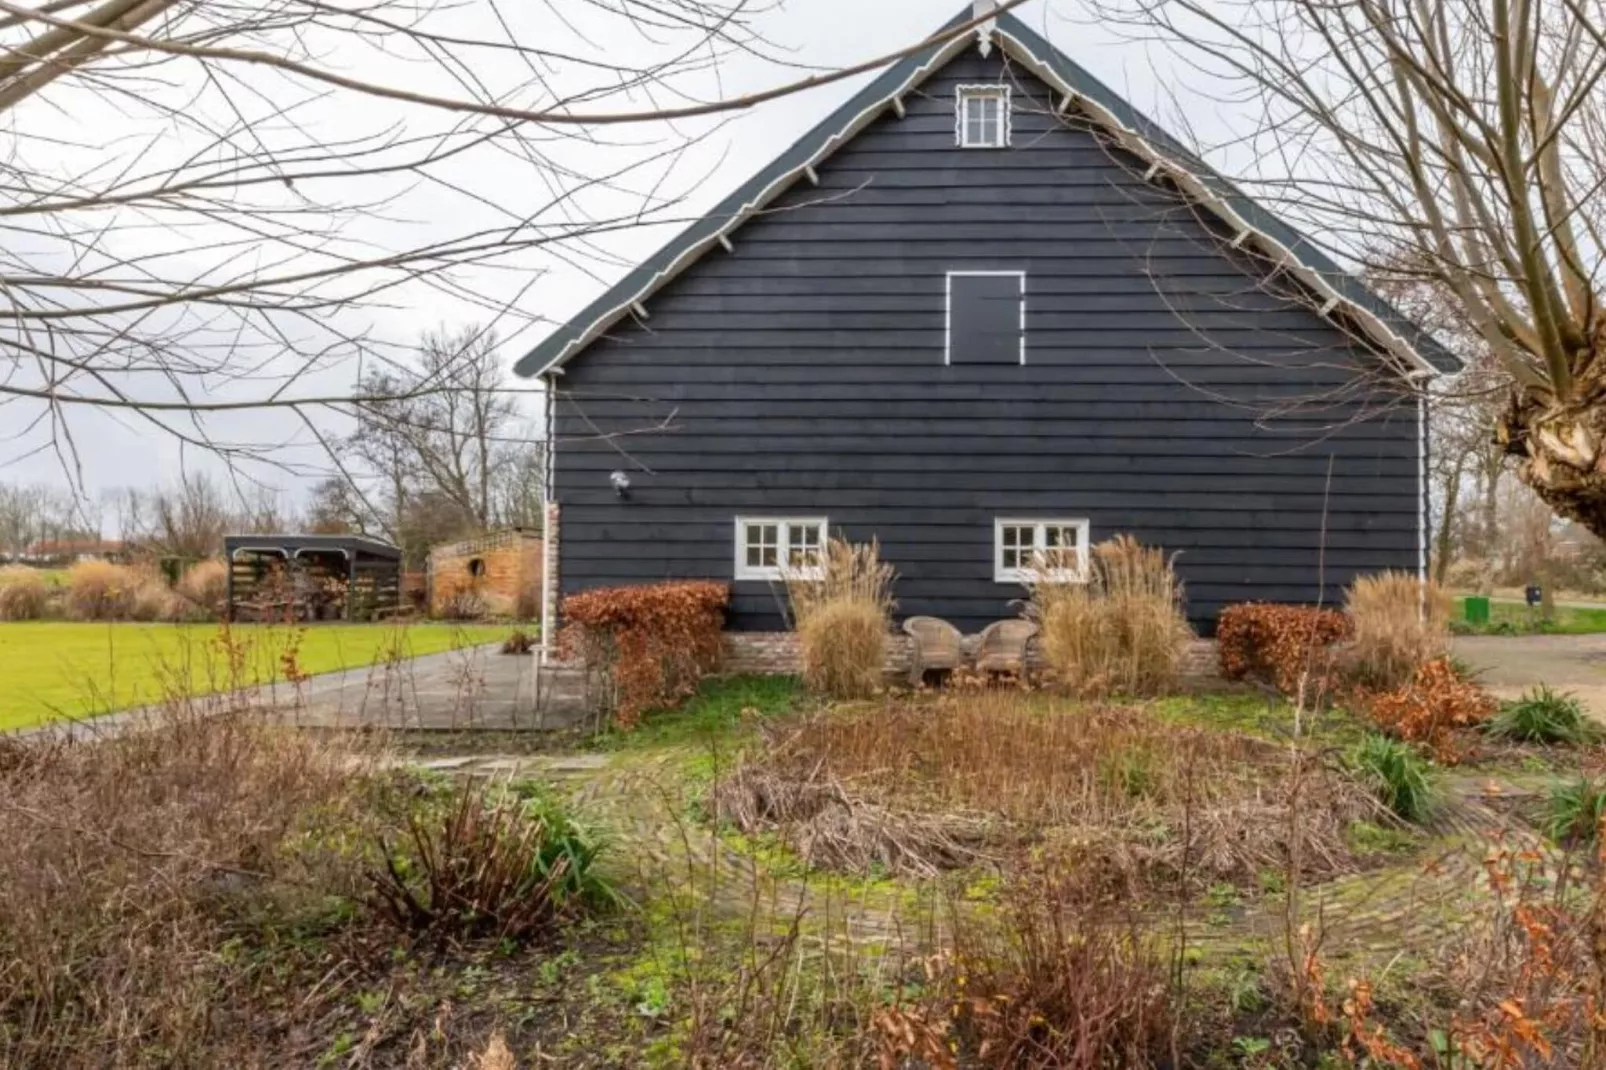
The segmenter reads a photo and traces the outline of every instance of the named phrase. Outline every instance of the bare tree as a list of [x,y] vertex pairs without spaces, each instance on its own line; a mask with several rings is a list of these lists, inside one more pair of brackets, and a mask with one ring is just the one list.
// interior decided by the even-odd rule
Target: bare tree
[[1200,84],[1189,88],[1229,101],[1228,114],[1249,115],[1250,128],[1197,149],[1356,267],[1431,285],[1448,297],[1511,388],[1495,430],[1521,476],[1556,512],[1606,533],[1606,334],[1600,306],[1606,162],[1606,24],[1600,5],[1556,0],[1112,0],[1097,5],[1101,18],[1163,39],[1191,65]]
[[[432,515],[455,514],[466,529],[483,530],[508,521],[504,505],[527,506],[512,484],[540,468],[541,447],[535,430],[522,418],[516,394],[509,392],[494,333],[478,327],[455,332],[435,331],[422,337],[416,367],[382,371],[357,387],[359,393],[386,399],[358,407],[359,428],[350,441],[353,456],[361,460],[365,473],[346,468],[352,489],[371,484],[381,505],[371,510],[382,518],[392,537],[399,540],[413,510],[428,493]],[[416,389],[421,382],[441,383],[449,389],[427,392]]]
[[[85,412],[101,411],[237,461],[279,458],[288,432],[247,418],[266,409],[289,414],[304,435],[329,446],[331,413],[348,420],[364,405],[425,399],[458,388],[454,376],[410,377],[406,395],[352,393],[349,366],[363,368],[362,383],[391,389],[397,381],[373,375],[405,358],[405,342],[373,329],[395,310],[439,299],[476,305],[508,335],[544,326],[522,299],[542,263],[606,263],[598,240],[614,231],[677,220],[683,149],[711,128],[693,123],[872,70],[931,41],[838,70],[800,72],[761,92],[733,97],[720,93],[720,67],[736,55],[782,64],[750,27],[761,0],[580,0],[508,6],[488,0],[435,4],[385,0],[341,7],[318,0],[276,0],[268,5],[192,0],[0,0],[0,111],[8,125],[0,200],[0,422],[22,430],[20,449],[54,449],[71,474],[79,469],[75,432]],[[948,40],[980,25],[987,13],[930,39]],[[421,190],[429,199],[419,220],[404,196]],[[510,280],[493,295],[474,280]]]
[[0,559],[16,559],[24,555],[34,543],[58,540],[81,533],[88,519],[78,515],[75,502],[66,496],[46,486],[0,484]]
[[125,540],[156,556],[199,559],[219,553],[224,535],[239,526],[236,512],[231,508],[229,492],[215,480],[203,474],[188,474],[172,485],[151,489],[128,488],[124,491],[120,506],[120,524]]

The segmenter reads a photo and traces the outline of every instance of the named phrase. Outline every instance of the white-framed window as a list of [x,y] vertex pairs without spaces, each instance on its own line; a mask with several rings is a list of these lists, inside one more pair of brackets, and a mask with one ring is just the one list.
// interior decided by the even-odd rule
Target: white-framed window
[[994,570],[996,583],[1086,582],[1088,570],[1090,524],[1087,519],[1050,518],[996,518],[995,523]]
[[828,537],[828,520],[824,517],[737,517],[735,523],[735,580],[781,580],[791,576],[809,577],[819,574],[821,557]]
[[1011,138],[1011,91],[1008,85],[962,85],[957,89],[956,108],[956,144],[963,148],[1001,148],[1009,146]]
[[945,364],[1026,364],[1026,311],[1027,275],[1022,270],[959,270],[946,273]]

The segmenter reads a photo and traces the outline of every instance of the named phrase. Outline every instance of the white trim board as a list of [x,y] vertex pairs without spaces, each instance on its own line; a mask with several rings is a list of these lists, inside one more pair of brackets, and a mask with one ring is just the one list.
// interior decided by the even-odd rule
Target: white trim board
[[1019,366],[1027,365],[1027,272],[1023,270],[947,270],[945,278],[944,345],[944,366],[951,366],[952,318],[952,278],[957,277],[1018,277],[1020,282],[1019,319]]

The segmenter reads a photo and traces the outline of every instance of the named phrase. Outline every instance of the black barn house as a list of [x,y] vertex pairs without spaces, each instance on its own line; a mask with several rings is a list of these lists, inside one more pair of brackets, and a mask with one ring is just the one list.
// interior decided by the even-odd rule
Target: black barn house
[[556,572],[561,592],[678,577],[733,580],[732,628],[767,631],[782,627],[779,567],[826,536],[878,540],[897,572],[898,613],[942,615],[968,631],[1010,614],[1036,550],[1059,546],[1072,558],[1120,531],[1176,552],[1194,622],[1208,632],[1221,606],[1245,600],[1332,601],[1356,573],[1425,567],[1426,442],[1417,381],[1455,362],[1300,235],[1220,178],[1022,22],[1007,14],[894,65],[773,163],[519,362],[519,374],[548,378],[552,449],[549,485],[561,518]]

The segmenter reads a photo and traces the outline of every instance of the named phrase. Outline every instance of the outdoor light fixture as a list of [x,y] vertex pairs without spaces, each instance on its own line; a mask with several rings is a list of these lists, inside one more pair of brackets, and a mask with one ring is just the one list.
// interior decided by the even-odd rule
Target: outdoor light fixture
[[617,470],[612,472],[609,478],[612,487],[618,497],[622,499],[628,498],[631,484],[629,477],[625,472]]

